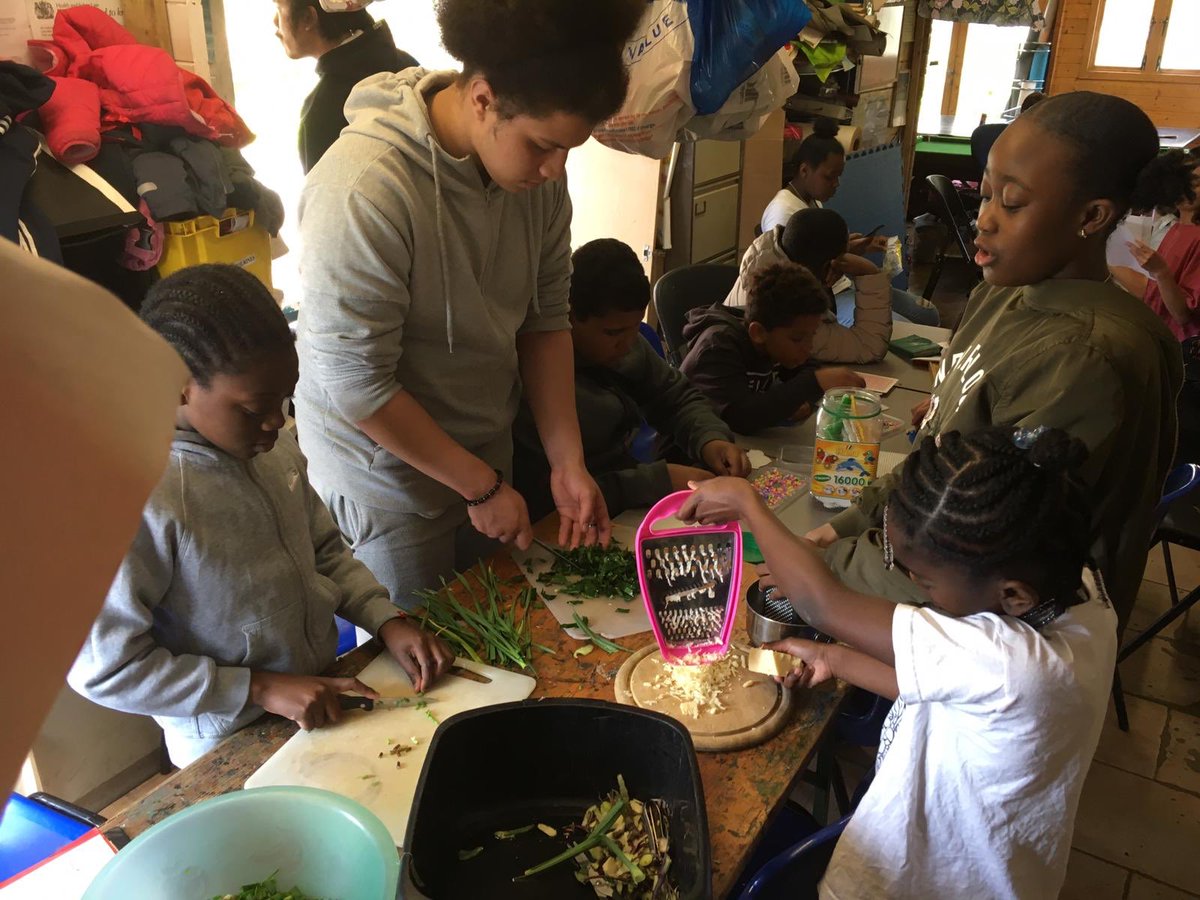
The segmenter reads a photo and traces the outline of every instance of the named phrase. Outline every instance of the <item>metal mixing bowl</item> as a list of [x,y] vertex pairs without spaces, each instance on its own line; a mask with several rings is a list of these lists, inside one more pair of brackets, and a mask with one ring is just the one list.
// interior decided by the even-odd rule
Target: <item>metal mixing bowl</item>
[[757,580],[748,587],[746,598],[747,614],[747,629],[751,646],[756,647],[786,638],[794,637],[823,642],[832,642],[832,638],[809,625],[797,616],[792,622],[785,622],[772,618],[766,613],[763,604],[764,592]]

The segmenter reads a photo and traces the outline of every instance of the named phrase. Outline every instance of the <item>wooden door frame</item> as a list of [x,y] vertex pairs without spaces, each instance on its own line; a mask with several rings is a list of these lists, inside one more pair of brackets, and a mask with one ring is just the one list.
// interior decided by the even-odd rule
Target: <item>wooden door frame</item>
[[962,72],[968,33],[966,22],[956,21],[953,25],[947,59],[947,71],[943,94],[941,115],[946,116],[956,116]]

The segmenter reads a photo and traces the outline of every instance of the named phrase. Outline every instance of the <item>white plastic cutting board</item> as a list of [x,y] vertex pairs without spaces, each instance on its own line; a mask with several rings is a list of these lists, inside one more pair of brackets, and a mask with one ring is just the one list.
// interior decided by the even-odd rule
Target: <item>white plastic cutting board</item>
[[[244,783],[246,788],[287,785],[306,786],[334,791],[363,804],[378,816],[388,828],[399,848],[402,844],[418,780],[436,723],[414,704],[409,708],[347,712],[342,722],[332,727],[297,733]],[[424,697],[428,711],[440,721],[463,711],[527,698],[536,686],[533,678],[460,658],[455,665],[491,680],[487,685],[448,673]],[[409,678],[390,655],[382,653],[359,674],[359,679],[387,698],[415,697]],[[412,746],[412,750],[397,758],[389,753],[394,744]]]
[[[568,594],[558,586],[545,586],[539,579],[552,568],[555,561],[548,551],[534,543],[526,552],[514,547],[510,554],[530,584],[537,590],[539,599],[563,627],[567,635],[577,640],[586,640],[585,635],[572,625],[576,613],[588,619],[589,626],[599,634],[615,640],[629,635],[651,631],[651,627],[640,593],[628,600],[609,597],[587,597]],[[624,548],[631,549],[635,546],[636,526],[613,523],[613,537]],[[617,609],[626,609],[626,613],[618,613]],[[546,599],[547,594],[555,599]]]

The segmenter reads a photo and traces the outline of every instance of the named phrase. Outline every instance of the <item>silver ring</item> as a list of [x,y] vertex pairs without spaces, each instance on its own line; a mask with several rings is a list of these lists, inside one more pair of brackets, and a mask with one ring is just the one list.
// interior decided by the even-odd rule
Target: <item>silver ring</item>
[[586,527],[589,529],[593,529],[597,527],[596,523],[592,522],[591,523],[587,523]]

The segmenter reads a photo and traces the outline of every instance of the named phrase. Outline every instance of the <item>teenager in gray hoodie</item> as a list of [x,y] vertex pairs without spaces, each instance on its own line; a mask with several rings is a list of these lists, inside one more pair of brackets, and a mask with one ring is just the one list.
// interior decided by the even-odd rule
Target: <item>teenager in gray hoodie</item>
[[152,715],[164,729],[171,760],[182,767],[267,711],[281,715],[309,730],[340,719],[339,693],[348,691],[377,696],[358,679],[321,677],[337,655],[336,613],[379,638],[421,690],[432,684],[454,661],[448,646],[399,613],[380,584],[352,554],[305,475],[305,460],[284,425],[283,406],[297,379],[297,359],[288,326],[268,290],[245,270],[231,266],[202,266],[183,270],[155,285],[143,306],[142,318],[180,353],[192,374],[182,394],[169,466],[144,509],[142,524],[68,679],[73,688],[97,703],[128,712]]
[[570,545],[606,543],[612,531],[602,495],[585,466],[574,402],[573,361],[568,319],[570,202],[563,177],[567,153],[621,105],[627,83],[620,52],[643,11],[639,0],[513,0],[441,0],[438,12],[444,46],[465,65],[461,73],[415,69],[368,78],[356,87],[345,106],[349,125],[309,175],[301,203],[303,305],[299,319],[301,374],[296,403],[299,430],[314,481],[361,559],[405,607],[416,602],[412,594],[492,549],[479,536],[528,547],[532,534],[526,502],[511,486],[512,427],[523,385],[552,471],[553,496],[561,518],[560,541]]

